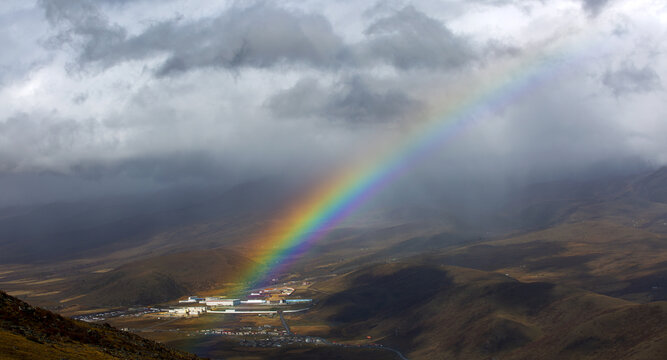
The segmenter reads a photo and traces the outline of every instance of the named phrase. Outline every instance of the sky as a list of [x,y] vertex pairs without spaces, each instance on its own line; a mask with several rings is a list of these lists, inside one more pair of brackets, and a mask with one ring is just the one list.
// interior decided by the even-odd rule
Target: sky
[[571,63],[549,79],[506,106],[488,114],[422,161],[407,177],[406,187],[424,186],[454,189],[456,184],[516,184],[667,165],[667,105],[664,81],[667,77],[667,3],[660,0],[600,0],[334,1],[312,0],[294,1],[44,0],[40,1],[4,0],[0,10],[0,206],[80,199],[105,195],[142,193],[182,186],[228,186],[263,177],[316,178],[341,169],[350,161],[373,153],[377,145],[399,138],[424,122],[438,121],[441,107],[464,89],[472,92],[533,58],[555,54]]

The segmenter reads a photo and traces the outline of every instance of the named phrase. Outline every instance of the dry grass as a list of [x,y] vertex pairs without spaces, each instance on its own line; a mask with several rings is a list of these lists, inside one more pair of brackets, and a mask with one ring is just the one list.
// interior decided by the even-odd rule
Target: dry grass
[[69,359],[74,360],[86,360],[90,359],[109,360],[117,358],[104,353],[100,349],[89,346],[68,343],[56,344],[49,344],[39,343],[29,340],[22,336],[17,335],[8,331],[0,329],[0,359],[14,360],[21,359],[30,360],[34,359],[55,360]]

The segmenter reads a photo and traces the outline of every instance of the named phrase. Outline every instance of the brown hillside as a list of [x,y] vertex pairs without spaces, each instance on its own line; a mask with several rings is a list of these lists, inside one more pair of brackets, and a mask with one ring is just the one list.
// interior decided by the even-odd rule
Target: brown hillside
[[328,294],[313,313],[331,324],[334,329],[331,334],[341,340],[362,338],[369,335],[386,345],[400,349],[411,359],[489,359],[493,357],[505,359],[655,359],[667,352],[667,303],[663,302],[643,305],[546,282],[521,282],[504,275],[451,266],[430,266],[401,263],[372,266],[316,285],[316,290]]
[[35,308],[24,302],[8,295],[0,291],[0,359],[145,359],[197,359],[196,356],[175,350],[165,346],[130,333],[120,331],[108,326],[95,325],[69,319],[39,308]]
[[647,229],[624,224],[619,220],[600,218],[596,220],[585,220],[568,222],[537,231],[500,240],[482,242],[429,253],[432,263],[462,266],[508,274],[523,281],[545,281],[578,287],[603,294],[639,302],[667,301],[667,237],[663,234],[652,232]]

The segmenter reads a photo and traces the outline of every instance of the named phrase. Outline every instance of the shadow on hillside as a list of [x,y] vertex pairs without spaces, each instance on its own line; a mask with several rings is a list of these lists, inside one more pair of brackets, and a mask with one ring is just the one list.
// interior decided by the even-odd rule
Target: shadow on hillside
[[522,312],[528,315],[533,316],[556,299],[553,292],[555,284],[543,282],[527,283],[517,282],[505,282],[493,285],[486,288],[486,293],[482,294],[482,297],[492,301],[502,308],[509,308],[521,313]]
[[464,253],[446,255],[440,258],[442,264],[460,266],[478,269],[482,270],[491,271],[507,267],[520,265],[531,259],[547,256],[552,256],[567,250],[564,246],[555,242],[535,241],[524,243],[498,246],[483,244],[470,246]]
[[336,314],[331,316],[328,320],[336,322],[353,323],[367,320],[373,318],[378,320],[392,316],[395,312],[403,312],[408,308],[427,303],[442,290],[452,287],[453,283],[445,271],[425,266],[416,266],[399,270],[392,274],[376,276],[363,274],[356,277],[352,286],[348,289],[332,296],[323,304],[327,307],[332,306],[340,309]]
[[644,276],[633,278],[627,281],[627,286],[617,290],[605,292],[605,295],[617,297],[621,297],[633,294],[647,294],[648,301],[663,301],[667,300],[667,271],[662,271]]

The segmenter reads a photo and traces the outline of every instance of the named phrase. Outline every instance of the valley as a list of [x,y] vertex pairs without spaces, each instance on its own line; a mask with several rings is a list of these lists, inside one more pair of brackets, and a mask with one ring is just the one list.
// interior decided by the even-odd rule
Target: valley
[[[169,317],[169,310],[184,306],[176,301],[196,293],[201,297],[246,298],[251,292],[237,293],[244,270],[257,265],[247,256],[246,243],[222,234],[234,233],[240,238],[253,235],[244,225],[250,221],[261,224],[261,217],[239,218],[195,226],[225,230],[195,235],[179,225],[154,235],[154,239],[105,254],[60,261],[0,265],[0,288],[33,303],[69,316],[111,325],[195,354],[210,358],[269,359],[288,355],[304,358],[332,350],[331,356],[343,352],[351,357],[429,359],[486,359],[490,356],[511,359],[607,358],[617,353],[628,359],[651,359],[666,350],[667,322],[667,226],[661,225],[667,217],[667,204],[644,195],[667,185],[665,168],[657,172],[619,179],[611,184],[542,184],[518,194],[495,213],[474,219],[458,217],[449,212],[433,218],[423,218],[420,211],[380,212],[371,208],[335,229],[310,249],[292,254],[287,269],[265,284],[265,288],[283,286],[295,288],[289,298],[312,299],[312,305],[292,314],[275,305],[264,313],[229,313],[233,308],[190,317]],[[190,235],[194,250],[176,250],[169,242]],[[153,255],[140,255],[149,245],[154,247]],[[209,241],[212,248],[196,249]],[[256,304],[246,310],[263,311]],[[136,254],[122,260],[121,253]]]

